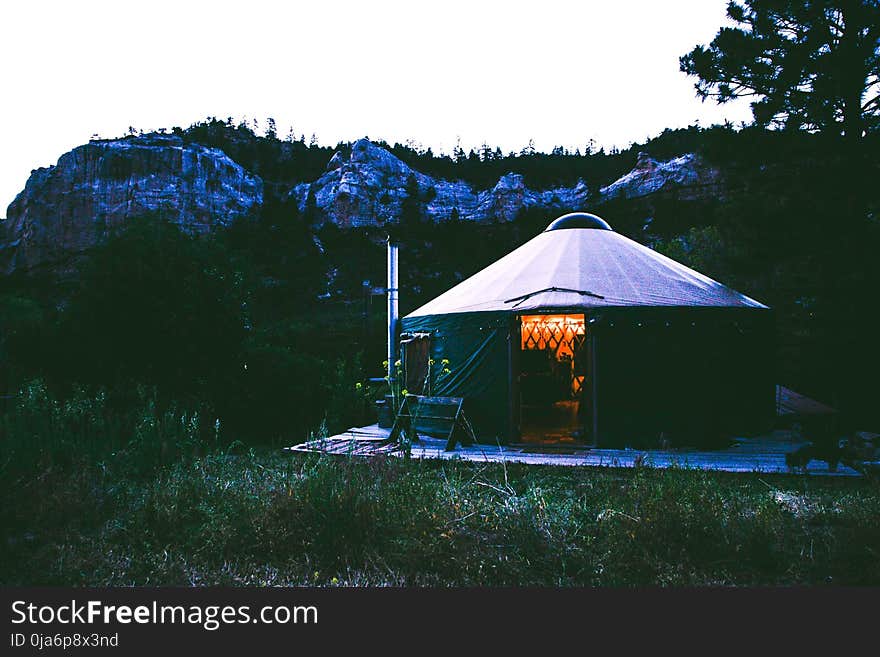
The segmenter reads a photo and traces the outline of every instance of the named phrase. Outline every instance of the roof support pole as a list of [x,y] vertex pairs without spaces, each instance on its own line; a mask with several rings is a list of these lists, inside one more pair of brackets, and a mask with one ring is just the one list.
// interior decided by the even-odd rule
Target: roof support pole
[[508,380],[508,423],[507,442],[517,442],[521,439],[520,396],[519,380],[520,370],[520,352],[522,337],[521,318],[514,314],[508,324],[507,348],[508,370],[507,374]]
[[589,391],[592,401],[591,407],[592,437],[593,444],[597,446],[601,446],[599,438],[599,407],[598,403],[599,399],[598,392],[598,337],[593,331],[589,337],[590,341],[590,368],[589,372],[591,379],[591,390]]

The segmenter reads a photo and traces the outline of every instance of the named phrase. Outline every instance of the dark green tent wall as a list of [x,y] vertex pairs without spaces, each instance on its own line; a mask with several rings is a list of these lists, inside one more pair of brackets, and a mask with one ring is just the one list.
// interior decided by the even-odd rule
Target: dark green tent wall
[[[432,375],[432,395],[465,397],[465,413],[481,442],[508,442],[510,431],[509,339],[509,316],[505,313],[487,312],[445,315],[406,317],[401,320],[402,333],[431,333],[431,356],[435,362]],[[441,366],[443,359],[449,360],[449,375],[443,376]]]
[[[652,445],[661,432],[680,443],[710,445],[733,433],[752,433],[770,428],[774,411],[773,329],[772,312],[758,309],[630,308],[595,311],[586,314],[588,330],[596,341],[596,445],[607,447]],[[495,312],[403,318],[403,333],[431,333],[431,356],[435,361],[432,394],[465,398],[465,412],[482,444],[507,443],[518,439],[514,417],[519,340],[517,315]],[[438,375],[443,359],[449,360],[449,375]],[[578,308],[545,309],[547,313],[579,312]]]
[[726,308],[720,309],[692,308],[633,308],[602,312],[590,325],[596,338],[597,443],[604,446],[655,446],[662,431],[674,444],[713,445],[734,434],[751,434],[771,428],[775,410],[773,317],[771,310]]

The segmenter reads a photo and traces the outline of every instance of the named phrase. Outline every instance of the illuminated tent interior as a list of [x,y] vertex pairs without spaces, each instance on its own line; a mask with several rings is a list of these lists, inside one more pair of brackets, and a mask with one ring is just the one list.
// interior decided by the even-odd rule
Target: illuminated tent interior
[[573,213],[556,219],[540,235],[401,319],[402,354],[411,392],[465,398],[465,410],[481,442],[577,442],[606,446],[666,444],[705,444],[735,432],[746,433],[764,428],[773,418],[772,315],[767,306],[613,231],[605,221],[589,213]]

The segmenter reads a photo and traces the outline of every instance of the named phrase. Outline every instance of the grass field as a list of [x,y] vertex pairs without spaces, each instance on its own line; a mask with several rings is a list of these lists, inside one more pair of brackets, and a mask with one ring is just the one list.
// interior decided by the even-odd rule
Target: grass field
[[815,479],[791,476],[728,475],[682,470],[561,468],[418,462],[392,458],[363,461],[343,457],[291,456],[269,451],[238,454],[179,455],[172,462],[143,469],[130,461],[138,455],[122,451],[96,462],[69,462],[65,467],[47,466],[33,477],[4,480],[3,523],[6,532],[0,557],[0,580],[3,584],[82,585],[531,585],[552,586],[880,584],[880,488],[870,479]]

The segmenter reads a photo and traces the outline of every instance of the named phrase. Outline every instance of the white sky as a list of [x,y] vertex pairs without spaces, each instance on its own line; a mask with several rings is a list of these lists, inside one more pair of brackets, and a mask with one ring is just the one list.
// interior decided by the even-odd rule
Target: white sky
[[36,167],[54,164],[60,155],[95,135],[120,137],[130,125],[143,130],[189,125],[208,116],[256,117],[264,128],[267,115],[276,118],[280,137],[290,128],[329,145],[366,136],[391,142],[411,140],[449,153],[459,136],[465,150],[485,141],[506,151],[519,150],[532,138],[540,151],[559,145],[582,148],[592,138],[600,145],[624,147],[670,128],[750,119],[746,104],[720,106],[696,99],[692,80],[679,72],[678,57],[699,43],[709,43],[723,22],[727,0],[463,1],[419,2],[316,0],[307,2],[155,0],[2,1],[0,9],[0,217]]

